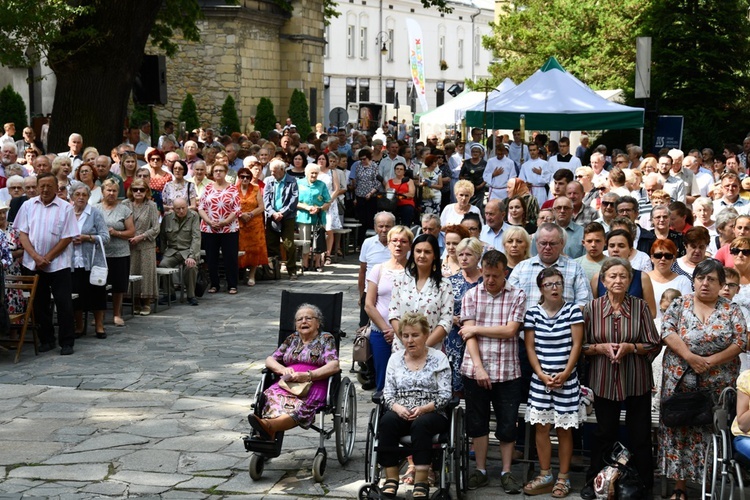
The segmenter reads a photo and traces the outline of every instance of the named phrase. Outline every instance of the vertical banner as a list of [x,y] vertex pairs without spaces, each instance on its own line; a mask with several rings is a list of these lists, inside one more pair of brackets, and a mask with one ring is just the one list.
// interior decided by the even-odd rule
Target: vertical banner
[[683,127],[684,123],[684,117],[679,115],[660,115],[658,118],[655,135],[655,143],[652,150],[656,155],[663,148],[675,149],[680,149],[682,144]]
[[414,89],[419,99],[423,113],[428,111],[428,107],[426,97],[426,86],[424,66],[424,42],[421,28],[417,22],[409,17],[405,19],[408,31],[409,43],[409,52],[410,56],[409,61],[412,80],[414,84]]

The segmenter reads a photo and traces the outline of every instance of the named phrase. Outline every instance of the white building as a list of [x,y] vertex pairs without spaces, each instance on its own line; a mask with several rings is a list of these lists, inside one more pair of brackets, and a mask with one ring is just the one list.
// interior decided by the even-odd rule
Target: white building
[[494,18],[494,3],[488,0],[448,1],[453,13],[443,15],[435,8],[425,9],[419,0],[339,0],[337,8],[341,15],[332,19],[326,30],[327,43],[324,58],[324,117],[326,126],[330,110],[337,107],[347,108],[349,103],[364,102],[393,103],[397,92],[403,118],[405,111],[423,112],[416,96],[412,94],[409,61],[409,43],[405,18],[412,18],[420,25],[425,51],[426,96],[430,110],[452,98],[447,91],[454,83],[487,77],[492,54],[481,46],[481,36],[492,34],[489,24]]

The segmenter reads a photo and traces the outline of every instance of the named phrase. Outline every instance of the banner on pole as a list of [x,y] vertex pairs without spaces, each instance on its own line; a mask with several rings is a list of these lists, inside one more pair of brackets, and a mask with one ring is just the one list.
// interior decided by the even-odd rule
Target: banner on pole
[[428,112],[428,107],[426,97],[426,85],[424,63],[424,42],[420,25],[414,20],[410,18],[405,19],[408,31],[409,41],[409,60],[411,77],[414,84],[414,89],[421,104],[422,112]]

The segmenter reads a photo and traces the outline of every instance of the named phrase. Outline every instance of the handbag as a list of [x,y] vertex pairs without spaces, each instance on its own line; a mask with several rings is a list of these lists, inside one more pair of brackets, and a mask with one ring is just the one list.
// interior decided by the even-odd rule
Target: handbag
[[367,363],[372,356],[372,351],[369,336],[370,338],[371,326],[369,323],[358,332],[357,333],[353,345],[353,362]]
[[325,225],[321,223],[321,218],[319,215],[316,219],[317,223],[314,223],[311,234],[311,252],[315,254],[320,254],[325,253],[327,249],[326,240],[326,232]]
[[396,209],[397,204],[397,200],[394,195],[391,199],[386,193],[379,193],[377,196],[376,203],[378,211],[385,211],[393,213]]
[[714,401],[711,390],[706,389],[702,389],[686,392],[677,392],[688,372],[694,371],[689,366],[683,373],[676,385],[672,396],[661,399],[661,413],[662,421],[666,427],[672,428],[676,427],[697,426],[712,424],[713,418]]
[[614,500],[618,498],[624,499],[637,498],[643,498],[643,495],[639,497],[629,497],[631,496],[618,497],[619,489],[619,485],[622,479],[628,478],[625,491],[629,491],[633,489],[631,484],[633,479],[640,483],[637,473],[628,467],[627,464],[631,456],[630,452],[619,442],[615,442],[610,458],[611,462],[600,471],[594,479],[593,486],[596,498],[600,500]]
[[312,381],[300,382],[291,382],[286,380],[283,378],[279,381],[278,385],[285,390],[291,394],[298,397],[303,398],[307,395],[312,385]]
[[198,271],[196,279],[195,291],[195,296],[199,298],[203,297],[208,287],[209,280],[206,268],[204,265],[198,264]]
[[[90,271],[90,276],[89,281],[91,285],[98,286],[105,286],[107,282],[108,269],[105,257],[104,262],[104,266],[97,266],[93,265],[96,253],[96,244],[94,244],[92,251],[92,265]],[[102,255],[106,257],[106,256],[102,240],[98,235],[96,238],[99,242],[102,251]]]

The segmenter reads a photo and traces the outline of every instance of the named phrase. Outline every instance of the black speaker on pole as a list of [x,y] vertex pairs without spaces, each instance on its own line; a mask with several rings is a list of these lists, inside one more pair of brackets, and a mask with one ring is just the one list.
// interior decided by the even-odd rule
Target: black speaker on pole
[[140,69],[135,78],[133,89],[133,98],[136,103],[144,105],[163,105],[167,104],[166,63],[166,58],[162,55],[144,55]]

